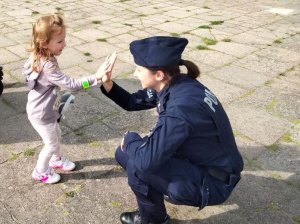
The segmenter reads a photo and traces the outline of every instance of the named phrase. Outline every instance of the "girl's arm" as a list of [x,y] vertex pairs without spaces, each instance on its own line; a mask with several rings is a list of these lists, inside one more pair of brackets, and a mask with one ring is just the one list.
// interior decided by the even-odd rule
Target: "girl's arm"
[[95,75],[86,76],[79,79],[75,79],[70,77],[66,75],[61,72],[57,63],[58,62],[47,61],[44,67],[44,71],[47,75],[50,82],[57,86],[73,91],[90,88],[89,87],[97,85],[98,81],[101,81],[102,77],[107,73],[111,71],[112,67],[111,63],[110,65],[109,57],[107,57],[104,63],[100,66]]

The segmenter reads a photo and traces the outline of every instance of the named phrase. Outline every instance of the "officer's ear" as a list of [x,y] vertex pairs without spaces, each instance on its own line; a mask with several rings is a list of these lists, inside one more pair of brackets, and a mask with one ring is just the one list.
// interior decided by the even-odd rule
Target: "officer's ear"
[[166,76],[166,75],[163,71],[159,70],[157,70],[155,74],[156,81],[161,81],[165,80]]

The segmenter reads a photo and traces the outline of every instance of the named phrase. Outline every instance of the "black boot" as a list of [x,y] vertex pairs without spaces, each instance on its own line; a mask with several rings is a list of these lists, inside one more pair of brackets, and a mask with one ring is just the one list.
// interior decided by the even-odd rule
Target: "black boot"
[[[120,219],[122,224],[143,224],[141,221],[141,217],[139,211],[134,211],[132,212],[126,212],[121,214]],[[167,215],[166,219],[161,223],[144,223],[145,224],[168,224],[170,221],[170,219],[168,215]]]

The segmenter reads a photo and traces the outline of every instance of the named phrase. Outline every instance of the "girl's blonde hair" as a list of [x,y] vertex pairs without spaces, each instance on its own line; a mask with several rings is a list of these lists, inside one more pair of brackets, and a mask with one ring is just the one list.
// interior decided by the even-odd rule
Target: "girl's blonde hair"
[[44,45],[49,43],[54,33],[55,34],[59,34],[65,31],[65,27],[64,22],[62,16],[55,14],[54,15],[44,16],[39,18],[33,26],[32,32],[32,36],[31,45],[29,49],[26,49],[30,52],[32,52],[32,67],[33,71],[39,72],[40,68],[39,67],[41,58],[43,58],[47,60],[51,57],[51,54],[48,49],[47,49],[43,47]]

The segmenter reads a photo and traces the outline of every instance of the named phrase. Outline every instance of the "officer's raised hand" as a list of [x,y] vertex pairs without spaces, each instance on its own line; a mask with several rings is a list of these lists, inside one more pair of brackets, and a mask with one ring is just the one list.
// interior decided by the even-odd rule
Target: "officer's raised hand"
[[103,76],[108,76],[106,75],[110,76],[111,72],[112,69],[115,61],[110,59],[112,58],[110,57],[114,54],[111,55],[106,57],[105,61],[102,64],[98,69],[95,75],[96,75],[97,80],[101,80],[102,81]]
[[108,57],[108,58],[110,66],[108,70],[110,70],[104,74],[101,79],[103,87],[104,87],[107,92],[109,92],[111,89],[113,85],[113,83],[111,79],[112,74],[112,70],[114,66],[117,56],[116,52],[115,52]]

